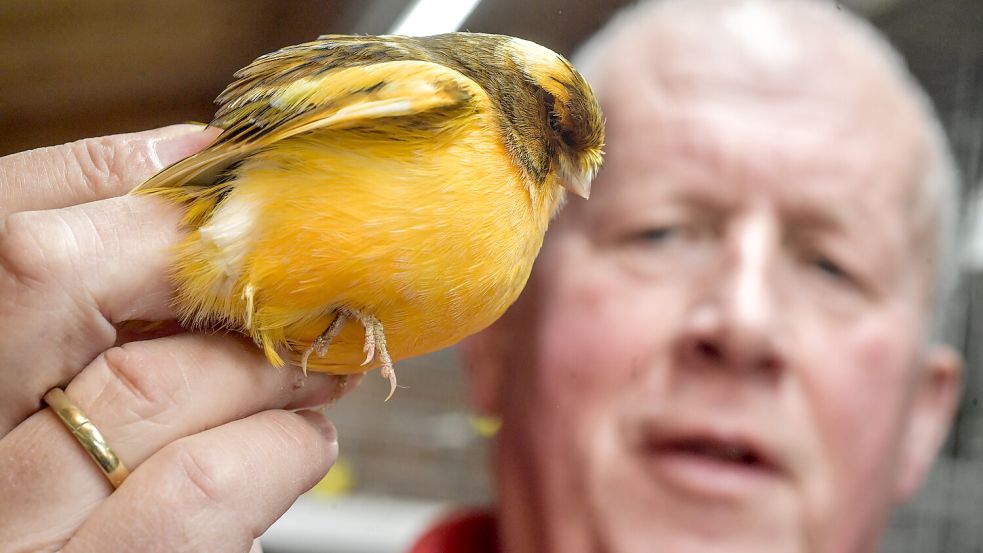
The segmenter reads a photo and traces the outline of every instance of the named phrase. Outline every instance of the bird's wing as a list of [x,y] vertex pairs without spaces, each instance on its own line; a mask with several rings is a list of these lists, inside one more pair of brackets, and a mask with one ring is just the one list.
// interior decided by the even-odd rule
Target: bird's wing
[[138,187],[136,193],[157,193],[183,201],[198,196],[226,180],[225,173],[238,162],[255,152],[284,139],[319,129],[347,129],[379,124],[381,120],[398,121],[400,126],[433,128],[436,119],[452,118],[462,110],[478,110],[484,92],[477,84],[460,73],[443,65],[424,60],[421,52],[404,48],[381,37],[323,37],[318,41],[286,48],[259,58],[236,74],[237,79],[216,99],[221,105],[212,124],[224,130],[208,148],[162,171]]

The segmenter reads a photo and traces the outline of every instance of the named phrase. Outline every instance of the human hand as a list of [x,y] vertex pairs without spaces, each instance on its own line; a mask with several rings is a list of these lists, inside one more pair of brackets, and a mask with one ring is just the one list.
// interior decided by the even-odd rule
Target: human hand
[[[167,271],[170,245],[180,237],[179,212],[151,198],[122,195],[161,168],[206,146],[216,135],[199,127],[181,125],[145,132],[92,139],[0,158],[0,461],[0,551],[82,550],[121,551],[243,551],[303,493],[324,475],[338,454],[335,428],[317,412],[293,410],[325,403],[334,394],[337,378],[322,374],[303,376],[297,368],[272,369],[257,349],[237,336],[178,333],[123,344],[116,326],[127,320],[166,321],[172,319]],[[43,407],[42,396],[55,386],[65,386],[67,395],[91,421],[132,474],[116,490],[52,410]]]

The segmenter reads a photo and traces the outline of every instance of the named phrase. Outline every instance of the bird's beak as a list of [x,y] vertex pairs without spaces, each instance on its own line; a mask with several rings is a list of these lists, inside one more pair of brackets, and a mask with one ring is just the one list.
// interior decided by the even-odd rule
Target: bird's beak
[[591,187],[592,177],[588,172],[574,171],[569,171],[563,170],[561,176],[563,187],[571,192],[585,199],[589,198]]

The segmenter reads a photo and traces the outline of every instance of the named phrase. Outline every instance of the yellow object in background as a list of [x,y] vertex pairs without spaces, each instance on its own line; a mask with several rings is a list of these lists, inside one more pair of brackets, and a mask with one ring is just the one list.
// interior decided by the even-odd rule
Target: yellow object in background
[[308,493],[314,496],[321,497],[335,497],[348,495],[355,486],[355,476],[351,466],[346,457],[339,456],[331,469]]
[[480,415],[471,415],[469,419],[470,426],[478,435],[484,438],[491,438],[495,436],[501,427],[502,422],[500,417],[496,416]]
[[590,86],[563,57],[532,42],[499,35],[453,33],[428,37],[327,36],[263,56],[244,69],[217,100],[222,105],[211,125],[224,130],[211,146],[157,174],[135,191],[182,203],[190,233],[176,253],[177,304],[183,321],[198,326],[220,325],[250,335],[276,366],[288,361],[312,370],[348,375],[381,366],[394,391],[396,382],[391,362],[448,346],[494,322],[517,297],[526,282],[549,222],[564,201],[566,189],[586,198],[601,161],[604,122]]

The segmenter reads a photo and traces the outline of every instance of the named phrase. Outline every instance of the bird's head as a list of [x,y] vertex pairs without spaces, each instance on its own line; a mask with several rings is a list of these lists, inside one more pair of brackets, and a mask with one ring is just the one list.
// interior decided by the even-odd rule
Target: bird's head
[[589,84],[565,58],[544,47],[524,39],[512,38],[511,48],[517,66],[523,71],[528,82],[542,91],[539,95],[542,106],[542,131],[556,163],[561,184],[570,191],[586,199],[589,195],[592,180],[601,166],[604,137],[604,122],[599,105]]

